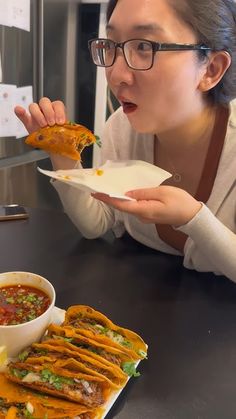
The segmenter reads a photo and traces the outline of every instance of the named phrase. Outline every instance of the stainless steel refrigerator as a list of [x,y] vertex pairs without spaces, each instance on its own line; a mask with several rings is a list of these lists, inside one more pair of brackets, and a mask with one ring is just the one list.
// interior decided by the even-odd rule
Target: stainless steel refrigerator
[[[2,83],[15,85],[19,87],[33,85],[34,102],[43,96],[47,96],[54,100],[58,99],[63,100],[67,107],[69,120],[78,121],[93,130],[95,95],[96,70],[91,62],[87,47],[87,40],[91,37],[97,36],[99,23],[100,6],[98,2],[91,4],[84,4],[78,0],[31,0],[31,27],[30,32],[12,27],[0,26],[0,49],[2,64]],[[38,165],[44,168],[51,168],[49,160],[44,152],[30,149],[24,143],[25,138],[18,138],[0,137],[0,204],[17,203],[33,207],[62,208],[56,193],[50,184],[47,178],[37,172]],[[92,159],[92,151],[88,150],[83,157],[85,166],[90,166]]]

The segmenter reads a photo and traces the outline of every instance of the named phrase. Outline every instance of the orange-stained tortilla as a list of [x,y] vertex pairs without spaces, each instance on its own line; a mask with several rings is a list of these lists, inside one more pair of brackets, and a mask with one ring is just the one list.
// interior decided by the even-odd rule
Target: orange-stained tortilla
[[[69,358],[62,361],[56,366],[53,364],[45,362],[44,364],[30,364],[26,362],[12,362],[9,364],[7,372],[5,374],[7,378],[15,382],[44,393],[59,397],[82,404],[90,408],[96,408],[103,405],[107,400],[111,392],[111,386],[104,378],[82,373],[80,368],[74,359]],[[34,380],[31,379],[33,374]],[[30,376],[30,382],[28,379]]]
[[[64,345],[65,342],[61,338],[60,345],[54,345],[52,341],[51,344],[46,341],[42,343],[35,343],[29,348],[22,353],[23,361],[32,364],[40,364],[51,363],[56,366],[60,366],[62,361],[68,358],[73,359],[76,369],[85,374],[94,375],[104,379],[108,382],[111,387],[118,389],[122,387],[126,384],[128,377],[118,366],[111,365],[107,365],[94,358],[94,357],[91,351],[89,355],[85,354],[77,349],[73,350]],[[20,360],[21,356],[19,356]]]
[[49,153],[53,153],[61,155],[67,157],[71,159],[81,161],[81,153],[84,148],[96,142],[96,138],[94,134],[87,128],[82,125],[76,124],[67,123],[62,125],[47,126],[39,129],[38,131],[32,133],[26,138],[25,143],[35,148],[43,149]]
[[[6,418],[15,418],[9,415],[15,413],[14,406],[22,404],[22,409],[26,408],[27,403],[30,403],[34,409],[32,417],[35,419],[49,418],[47,419],[71,418],[79,417],[89,419],[97,419],[102,415],[102,410],[98,409],[91,410],[80,404],[68,401],[50,396],[45,394],[39,393],[23,387],[7,379],[3,373],[0,373],[0,397],[2,400],[0,407],[0,419]],[[5,404],[8,416],[6,416],[6,412],[3,411],[4,407],[2,406]]]
[[133,331],[124,328],[115,324],[103,314],[88,306],[82,305],[76,305],[68,308],[65,315],[65,320],[61,326],[72,327],[77,333],[104,344],[108,346],[113,346],[131,355],[134,354],[138,355],[139,360],[140,359],[146,358],[147,346],[141,337]]
[[56,340],[61,338],[71,342],[65,342],[73,347],[86,348],[87,351],[92,351],[94,358],[96,355],[96,359],[103,360],[103,361],[108,360],[109,362],[119,366],[124,362],[134,361],[138,361],[140,357],[135,351],[124,348],[119,345],[119,348],[94,339],[89,338],[83,334],[79,334],[79,332],[74,328],[70,326],[59,326],[52,323],[48,328],[48,332],[45,338],[47,340],[56,338]]

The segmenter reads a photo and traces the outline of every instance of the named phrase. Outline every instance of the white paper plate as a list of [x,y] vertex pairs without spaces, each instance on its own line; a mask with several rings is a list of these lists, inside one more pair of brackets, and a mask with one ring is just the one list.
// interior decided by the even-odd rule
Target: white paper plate
[[43,174],[83,190],[91,192],[99,192],[107,194],[110,196],[122,199],[131,200],[125,194],[127,191],[137,189],[155,187],[159,186],[162,182],[171,177],[170,173],[156,166],[146,162],[138,160],[116,161],[109,160],[103,165],[96,169],[84,169],[62,170],[52,171],[44,170],[38,167],[38,170]]

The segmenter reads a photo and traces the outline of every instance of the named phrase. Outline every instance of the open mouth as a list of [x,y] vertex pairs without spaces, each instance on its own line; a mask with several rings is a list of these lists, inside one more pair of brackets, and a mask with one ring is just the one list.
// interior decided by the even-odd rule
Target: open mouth
[[137,108],[137,105],[131,102],[125,102],[127,101],[123,102],[122,101],[122,105],[124,113],[126,114],[134,112]]

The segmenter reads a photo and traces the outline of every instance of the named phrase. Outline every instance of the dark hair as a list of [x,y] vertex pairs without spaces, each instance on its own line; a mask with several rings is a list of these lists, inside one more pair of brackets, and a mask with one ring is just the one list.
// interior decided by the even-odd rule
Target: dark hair
[[106,17],[107,22],[108,22],[118,2],[118,0],[109,0],[107,8]]
[[[209,95],[215,103],[219,103],[226,104],[236,97],[236,4],[235,0],[177,0],[167,0],[180,19],[192,28],[198,39],[198,42],[206,45],[216,51],[222,50],[228,52],[231,56],[232,61],[230,66],[219,83],[214,88],[209,91]],[[119,0],[109,0],[107,10],[107,20],[108,22]]]

